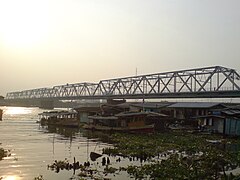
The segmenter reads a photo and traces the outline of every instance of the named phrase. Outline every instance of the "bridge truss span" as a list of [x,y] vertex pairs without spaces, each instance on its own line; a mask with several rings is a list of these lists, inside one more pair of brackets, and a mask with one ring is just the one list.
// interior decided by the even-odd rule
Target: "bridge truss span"
[[131,99],[154,98],[198,98],[210,97],[214,98],[221,97],[240,97],[240,75],[233,69],[220,66],[214,66],[212,67],[208,67],[176,71],[143,75],[128,77],[105,80],[102,80],[98,83],[81,83],[61,85],[50,88],[42,88],[8,93],[5,99],[38,99],[51,98],[60,100],[81,99],[104,99],[108,98]]

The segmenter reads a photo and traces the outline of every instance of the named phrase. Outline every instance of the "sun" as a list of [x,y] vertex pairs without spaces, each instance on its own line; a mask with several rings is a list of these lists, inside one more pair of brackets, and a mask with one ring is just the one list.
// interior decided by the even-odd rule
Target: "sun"
[[16,47],[20,47],[24,48],[33,46],[39,43],[47,36],[49,24],[48,17],[48,11],[47,6],[45,1],[20,0],[0,0],[0,39],[4,45],[12,48]]

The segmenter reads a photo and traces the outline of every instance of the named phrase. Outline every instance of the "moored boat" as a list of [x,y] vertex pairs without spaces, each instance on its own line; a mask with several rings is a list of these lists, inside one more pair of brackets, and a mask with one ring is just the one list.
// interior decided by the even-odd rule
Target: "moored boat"
[[147,125],[136,127],[114,127],[99,125],[87,124],[83,126],[83,128],[91,130],[108,131],[126,132],[130,132],[137,133],[137,132],[142,133],[153,133],[154,131],[154,124]]
[[39,114],[40,118],[40,121],[41,125],[49,125],[60,126],[75,127],[79,127],[79,122],[77,118],[77,112],[73,111],[47,111],[49,112],[44,112]]
[[155,128],[155,124],[151,122],[149,118],[153,116],[158,116],[156,117],[164,116],[158,113],[148,112],[124,112],[122,113],[116,114],[112,116],[88,116],[88,118],[92,120],[92,122],[84,126],[85,129],[97,130],[106,131],[116,131],[131,132],[146,133],[150,133],[154,132]]

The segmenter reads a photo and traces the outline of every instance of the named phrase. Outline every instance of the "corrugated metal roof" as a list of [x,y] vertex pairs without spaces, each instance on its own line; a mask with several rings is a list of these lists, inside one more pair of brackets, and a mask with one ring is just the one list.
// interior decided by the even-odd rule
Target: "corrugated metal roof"
[[226,108],[231,109],[235,109],[240,110],[240,105],[232,104],[226,104]]
[[130,106],[142,108],[145,107],[143,108],[147,108],[158,109],[159,108],[168,106],[172,104],[172,102],[146,102],[144,103],[134,103],[130,105]]
[[159,113],[153,112],[148,112],[142,111],[144,112],[124,112],[114,115],[118,117],[123,117],[136,116],[140,115],[151,116],[159,116],[166,117],[167,115]]
[[76,111],[81,112],[97,112],[101,111],[101,110],[100,106],[90,106],[88,107],[80,107],[74,108]]
[[225,117],[224,116],[216,115],[201,115],[203,116],[199,116],[191,117],[191,119],[195,119],[208,118],[219,118],[224,119]]
[[130,103],[126,102],[125,103],[117,104],[104,104],[103,103],[102,108],[116,108],[125,109],[129,108]]
[[117,120],[118,118],[114,116],[88,116],[89,119],[102,120]]
[[170,108],[209,108],[219,105],[221,105],[221,103],[207,102],[179,102],[168,106]]
[[73,111],[51,111],[47,112],[44,112],[37,115],[44,116],[53,117],[61,115],[68,115],[77,114],[77,112]]
[[222,112],[228,115],[239,115],[240,114],[240,110],[226,110],[222,111]]

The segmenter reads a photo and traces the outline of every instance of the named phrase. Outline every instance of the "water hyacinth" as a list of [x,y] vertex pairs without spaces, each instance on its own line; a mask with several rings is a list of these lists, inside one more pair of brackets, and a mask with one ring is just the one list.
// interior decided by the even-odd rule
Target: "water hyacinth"
[[[147,178],[154,179],[217,179],[227,177],[225,171],[228,170],[234,169],[238,166],[240,161],[239,154],[226,150],[226,144],[236,143],[240,143],[234,139],[225,139],[221,136],[213,135],[206,135],[177,132],[173,132],[171,133],[162,133],[151,135],[115,134],[111,135],[110,138],[115,144],[113,148],[107,148],[103,149],[103,153],[114,156],[122,156],[127,157],[130,159],[135,157],[141,161],[150,161],[140,166],[135,166],[121,167],[120,170],[125,170],[133,177],[137,179]],[[222,142],[214,145],[212,142]]]
[[[240,144],[239,140],[231,138],[227,138],[217,135],[194,134],[180,131],[180,132],[157,133],[155,134],[128,134],[122,133],[108,134],[107,138],[113,145],[102,149],[103,152],[100,163],[104,169],[93,169],[91,165],[87,166],[83,165],[75,166],[74,171],[75,173],[75,169],[81,171],[77,176],[84,178],[84,177],[97,178],[99,174],[107,178],[107,175],[114,176],[119,174],[123,171],[127,172],[130,177],[137,179],[228,179],[232,179],[236,176],[227,174],[226,171],[236,169],[240,163],[239,152],[233,151],[228,146]],[[57,161],[53,164],[54,168],[56,164],[57,170],[62,169],[60,164],[64,164],[66,170],[69,164],[68,161]],[[123,167],[116,165],[122,161],[128,162],[132,161],[131,164],[122,164]],[[111,167],[112,163],[109,159],[110,156],[114,156],[114,167]],[[106,158],[103,154],[108,155]],[[107,140],[105,136],[103,140]]]

